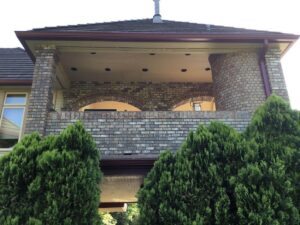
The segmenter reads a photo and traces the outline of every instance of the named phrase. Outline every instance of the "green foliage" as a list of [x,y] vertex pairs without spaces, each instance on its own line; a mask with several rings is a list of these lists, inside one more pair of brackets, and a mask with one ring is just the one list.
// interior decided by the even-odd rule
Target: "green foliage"
[[42,138],[36,133],[27,136],[15,146],[12,152],[0,159],[0,224],[7,225],[38,225],[42,224],[55,225],[99,225],[101,222],[98,212],[99,200],[99,183],[101,179],[101,173],[99,169],[99,154],[91,137],[84,129],[81,123],[77,122],[72,126],[70,126],[58,136],[50,136]]
[[243,160],[247,147],[246,143],[235,130],[220,123],[214,122],[207,128],[201,125],[194,134],[192,131],[185,142],[175,156],[168,152],[163,153],[159,160],[155,163],[154,167],[147,177],[144,186],[139,193],[139,203],[141,210],[141,221],[145,224],[181,224],[186,225],[197,224],[237,224],[237,210],[234,197],[234,187],[231,183],[231,180],[235,180],[238,170],[242,165]]
[[139,210],[136,203],[130,203],[132,204],[128,204],[128,206],[126,212],[119,212],[111,213],[112,216],[116,221],[117,222],[116,225],[137,225],[138,223],[139,214]]
[[300,208],[300,116],[299,112],[291,110],[290,106],[280,98],[276,96],[271,96],[256,112],[247,130],[244,135],[248,141],[256,144],[256,150],[254,156],[249,158],[247,164],[239,171],[238,182],[236,188],[237,204],[239,208],[239,216],[243,224],[273,224],[277,225],[300,224],[299,212]]
[[117,225],[117,220],[109,213],[101,213],[101,216],[103,225]]
[[145,180],[144,186],[138,193],[139,200],[141,224],[179,225],[193,225],[246,224],[299,225],[300,195],[300,113],[290,109],[289,105],[277,97],[271,96],[262,107],[257,110],[250,125],[245,133],[240,134],[227,126],[219,123],[212,123],[208,127],[200,126],[195,132],[191,132],[179,151],[173,156],[169,151],[162,154]]
[[[140,215],[139,220],[141,221],[140,224],[148,225],[153,224],[163,224],[162,221],[165,215],[163,211],[168,209],[172,210],[171,205],[174,197],[170,196],[171,182],[173,175],[175,159],[171,152],[167,151],[160,155],[160,157],[155,163],[153,169],[149,173],[145,179],[143,188],[139,191],[139,199]],[[172,219],[172,213],[168,217]]]

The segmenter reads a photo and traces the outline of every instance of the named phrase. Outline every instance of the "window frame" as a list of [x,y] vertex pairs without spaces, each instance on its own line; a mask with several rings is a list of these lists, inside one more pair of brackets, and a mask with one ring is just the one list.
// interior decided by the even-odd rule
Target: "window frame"
[[[22,136],[23,132],[24,123],[26,112],[27,105],[28,99],[28,93],[26,92],[5,92],[5,97],[4,95],[3,103],[1,107],[0,128],[1,127],[3,116],[5,108],[11,109],[18,108],[23,108],[22,123],[20,129],[19,135],[18,138],[18,142],[19,142]],[[25,95],[25,103],[23,104],[9,104],[5,103],[8,96],[9,95],[10,95],[13,94]],[[4,152],[7,151],[12,150],[13,147],[5,148],[1,148],[0,146],[0,151]]]

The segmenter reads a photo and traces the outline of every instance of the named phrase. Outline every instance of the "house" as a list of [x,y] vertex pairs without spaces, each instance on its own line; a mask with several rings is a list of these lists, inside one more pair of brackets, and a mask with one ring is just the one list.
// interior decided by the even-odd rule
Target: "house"
[[213,120],[222,121],[240,131],[244,130],[250,119],[252,113],[272,92],[288,100],[288,95],[281,67],[280,59],[299,37],[297,35],[219,26],[162,20],[158,14],[152,19],[136,20],[68,26],[49,27],[24,31],[17,31],[16,34],[24,48],[0,49],[0,108],[1,112],[0,139],[1,154],[10,151],[11,147],[25,134],[37,131],[42,135],[57,134],[68,125],[80,119],[92,135],[101,153],[101,168],[105,175],[104,181],[102,185],[101,208],[109,211],[121,209],[126,202],[136,202],[135,195],[141,184],[144,176],[149,171],[160,152],[166,149],[177,150],[190,130],[195,130],[199,123],[206,124]]

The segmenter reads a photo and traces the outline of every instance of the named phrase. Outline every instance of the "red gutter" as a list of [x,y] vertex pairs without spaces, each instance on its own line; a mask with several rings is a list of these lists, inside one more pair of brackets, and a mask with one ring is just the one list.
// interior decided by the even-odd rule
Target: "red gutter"
[[15,79],[17,80],[9,79],[0,79],[0,85],[30,85],[32,84],[32,80],[25,80]]
[[95,41],[99,40],[106,41],[129,41],[136,42],[140,41],[143,42],[147,41],[178,42],[199,42],[203,41],[222,42],[236,42],[237,40],[246,42],[247,41],[252,41],[257,42],[266,39],[271,40],[277,42],[292,42],[298,39],[299,35],[287,34],[238,34],[240,33],[232,34],[216,33],[212,34],[178,33],[153,33],[137,32],[139,33],[131,32],[45,32],[23,31],[16,31],[17,37],[21,40],[82,40],[86,40]]
[[268,49],[268,45],[269,43],[267,39],[266,40],[265,38],[263,47],[259,56],[259,64],[262,77],[264,86],[264,89],[266,97],[269,97],[271,94],[271,87],[270,83],[269,74],[267,68],[265,56]]

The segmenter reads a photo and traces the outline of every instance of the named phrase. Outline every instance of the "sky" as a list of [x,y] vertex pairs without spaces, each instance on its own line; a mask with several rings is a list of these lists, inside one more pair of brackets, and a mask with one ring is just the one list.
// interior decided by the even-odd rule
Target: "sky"
[[[19,31],[48,26],[67,25],[90,23],[115,21],[137,19],[152,18],[154,13],[154,0],[54,0],[0,0],[0,47],[8,48],[11,47],[21,47],[20,43],[16,37],[14,31]],[[160,0],[162,19],[210,24],[274,31],[278,31],[287,33],[300,34],[300,25],[299,0],[208,0]],[[300,40],[282,57],[282,65],[289,94],[292,108],[300,110]]]

